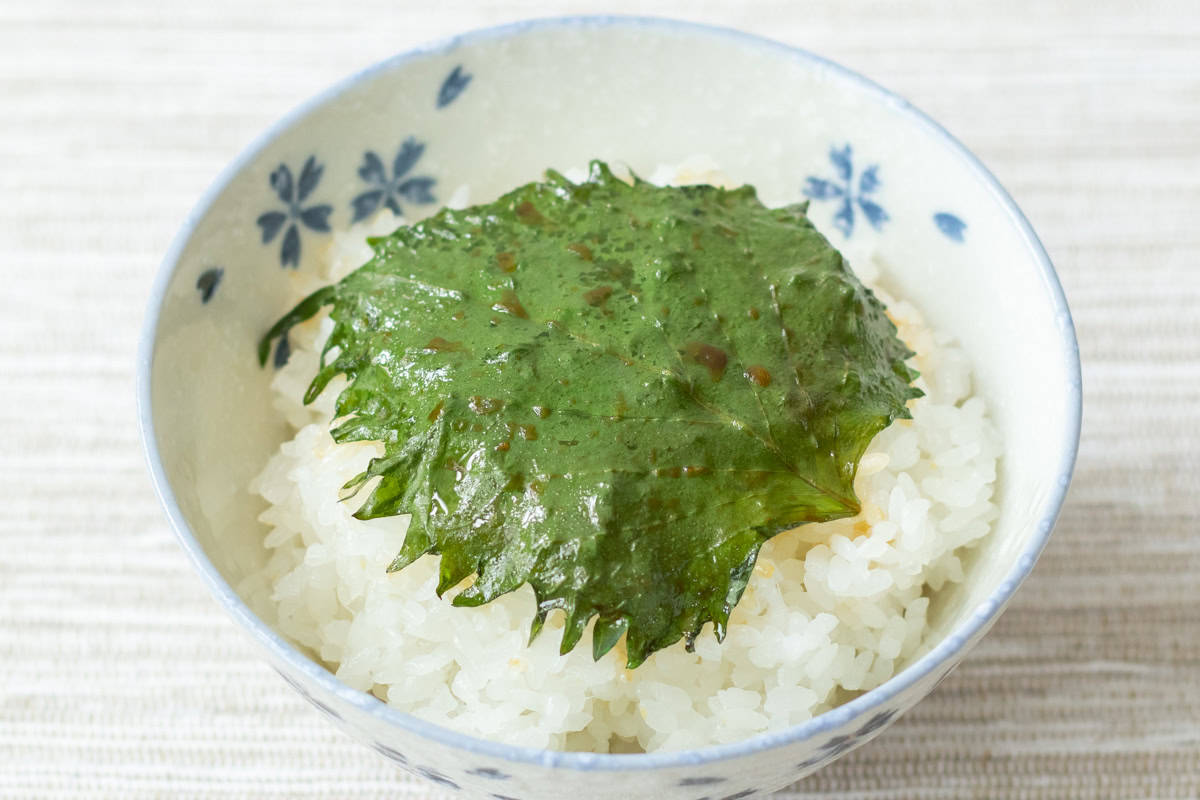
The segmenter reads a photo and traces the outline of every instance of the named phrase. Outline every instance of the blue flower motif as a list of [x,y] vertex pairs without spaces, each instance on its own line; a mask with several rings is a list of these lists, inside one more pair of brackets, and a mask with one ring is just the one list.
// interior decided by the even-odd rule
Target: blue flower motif
[[935,224],[943,234],[954,241],[959,242],[964,242],[964,232],[968,225],[960,218],[953,214],[946,212],[939,212],[934,215],[933,219]]
[[358,171],[359,176],[374,188],[358,195],[352,200],[353,222],[358,222],[370,216],[383,204],[397,215],[403,214],[399,201],[400,197],[411,203],[431,203],[436,200],[430,191],[436,180],[427,176],[407,177],[425,150],[425,144],[410,136],[401,146],[392,164],[392,173],[390,179],[382,159],[373,151],[365,151],[362,165]]
[[864,215],[871,226],[879,230],[889,217],[882,207],[867,196],[876,192],[881,185],[878,165],[872,164],[862,171],[855,187],[852,147],[846,143],[842,148],[832,147],[829,156],[837,177],[832,180],[809,177],[803,193],[815,200],[837,200],[841,202],[834,216],[834,224],[847,238],[852,235],[856,220],[856,207]]
[[431,781],[454,790],[459,790],[461,787],[455,782],[435,769],[428,767],[416,766],[413,771],[425,778]]
[[202,272],[198,278],[196,284],[196,289],[200,291],[202,304],[207,304],[211,299],[215,291],[223,276],[224,270],[222,267],[212,267]]
[[336,720],[342,720],[343,718],[336,710],[323,703],[312,695],[304,686],[281,671],[277,669],[275,671],[306,700],[324,714]]
[[934,683],[932,688],[936,688],[947,679],[957,665],[955,664],[944,670]]
[[826,763],[855,746],[856,738],[852,735],[840,735],[832,738],[822,744],[818,753],[799,764],[797,768],[804,769]]
[[324,204],[305,207],[304,203],[319,183],[324,167],[316,162],[315,156],[310,156],[303,165],[298,181],[293,179],[293,173],[287,165],[282,163],[271,173],[269,184],[285,206],[284,210],[269,211],[259,216],[256,221],[262,232],[262,244],[269,244],[286,225],[280,255],[281,267],[298,267],[301,249],[300,226],[319,232],[330,232],[329,217],[333,206]]
[[379,742],[373,742],[371,745],[374,750],[390,760],[398,764],[407,768],[409,762],[407,758],[400,752]]
[[443,82],[438,93],[436,107],[441,109],[453,102],[469,84],[473,76],[463,71],[462,65],[456,65]]
[[273,365],[276,370],[280,369],[287,364],[291,354],[291,347],[288,336],[289,331],[284,331],[279,340],[274,352],[273,361]]
[[724,796],[719,800],[743,800],[743,799],[759,793],[759,789],[755,788],[748,789]]
[[896,717],[897,710],[885,710],[876,714],[855,732],[855,737],[860,738],[873,734],[885,727]]
[[828,762],[843,753],[856,747],[866,739],[871,737],[891,722],[897,714],[897,710],[885,710],[878,713],[852,733],[833,737],[822,744],[817,754],[798,764],[798,769],[805,769]]

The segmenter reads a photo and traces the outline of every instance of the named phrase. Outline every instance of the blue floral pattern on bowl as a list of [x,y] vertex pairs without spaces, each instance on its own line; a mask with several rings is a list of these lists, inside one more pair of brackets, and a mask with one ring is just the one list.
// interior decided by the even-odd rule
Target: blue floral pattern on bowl
[[407,769],[409,765],[408,758],[398,751],[380,742],[372,742],[371,747],[378,753],[398,765]]
[[456,790],[460,788],[459,784],[449,778],[437,770],[427,767],[418,767],[414,768],[415,773],[433,782],[445,787]]
[[262,231],[262,244],[270,244],[286,225],[280,252],[280,266],[298,268],[301,252],[301,242],[300,231],[302,227],[317,232],[330,233],[329,217],[333,207],[327,204],[303,205],[321,180],[324,167],[317,162],[315,156],[309,156],[300,171],[299,179],[295,180],[291,169],[283,162],[270,174],[269,185],[284,205],[284,210],[266,211],[255,220]]
[[[761,793],[761,789],[757,787],[752,787],[740,791],[717,798],[714,800],[744,800],[744,799]],[[705,800],[705,798],[700,798],[700,800]]]
[[352,222],[359,222],[369,217],[383,205],[399,217],[404,212],[399,202],[401,198],[411,203],[426,204],[436,202],[431,190],[436,180],[427,176],[408,176],[424,152],[425,144],[410,136],[402,144],[393,160],[390,178],[382,159],[373,151],[366,151],[363,156],[363,162],[358,171],[359,176],[372,188],[355,196],[351,203],[353,212]]
[[378,753],[404,770],[412,774],[420,776],[432,782],[451,789],[456,790],[461,788],[459,784],[438,770],[431,767],[410,764],[410,759],[400,752],[380,742],[371,742],[371,747]]
[[441,84],[437,96],[436,107],[440,109],[449,105],[463,92],[472,79],[472,75],[464,72],[461,64],[455,66]]
[[873,228],[880,230],[889,217],[883,208],[870,197],[878,191],[881,185],[878,165],[873,163],[859,174],[856,186],[852,146],[847,143],[840,148],[831,146],[828,156],[836,174],[833,180],[809,176],[804,191],[805,195],[817,201],[838,200],[839,205],[833,219],[834,224],[847,239],[853,234],[856,222],[855,208],[858,208]]
[[196,282],[196,288],[200,293],[201,303],[206,304],[211,300],[224,274],[224,269],[221,267],[211,267],[202,272]]
[[272,357],[272,366],[277,370],[286,365],[291,355],[291,347],[288,333],[286,330],[279,338]]
[[340,713],[327,704],[319,700],[315,697],[299,682],[290,677],[280,669],[276,668],[276,672],[302,697],[311,704],[318,710],[332,719],[339,721],[343,719]]
[[939,212],[933,215],[933,220],[938,229],[950,239],[960,243],[964,241],[964,235],[967,225],[962,219],[954,214],[947,212]]
[[892,722],[898,713],[898,709],[888,709],[877,713],[864,724],[852,733],[834,736],[822,743],[817,753],[798,764],[798,769],[805,770],[827,763],[842,754],[864,743]]

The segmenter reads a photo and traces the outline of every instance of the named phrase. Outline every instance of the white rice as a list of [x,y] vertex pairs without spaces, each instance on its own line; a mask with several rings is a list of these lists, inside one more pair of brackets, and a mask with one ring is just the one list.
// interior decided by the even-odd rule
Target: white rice
[[[593,663],[589,632],[571,653],[558,655],[561,619],[552,615],[539,639],[526,644],[535,601],[528,586],[478,608],[456,608],[436,597],[437,559],[429,555],[396,574],[385,570],[403,542],[406,517],[361,522],[352,518],[356,502],[338,502],[339,487],[381,450],[369,443],[335,445],[327,432],[340,385],[333,385],[309,408],[300,403],[332,323],[322,318],[292,329],[292,359],[274,378],[275,406],[296,432],[271,459],[251,487],[271,504],[260,518],[268,527],[269,564],[241,587],[284,635],[310,650],[347,684],[378,696],[398,709],[469,734],[529,747],[581,750],[674,750],[728,742],[799,723],[885,681],[922,647],[931,593],[963,578],[962,551],[987,535],[998,510],[991,500],[1001,446],[981,398],[972,395],[968,358],[948,337],[927,328],[911,304],[883,297],[902,337],[918,354],[913,360],[925,397],[910,403],[913,419],[898,422],[877,436],[861,462],[855,487],[864,507],[859,517],[791,530],[767,542],[721,645],[707,626],[690,654],[681,643],[656,653],[634,672],[623,668],[623,645]],[[335,238],[326,271],[298,293],[339,277],[368,259],[365,235],[389,232],[403,221],[386,213]],[[723,181],[711,162],[693,160],[652,174],[659,182]],[[852,258],[857,274],[869,283],[878,276],[875,264]],[[461,189],[451,204],[466,204]]]

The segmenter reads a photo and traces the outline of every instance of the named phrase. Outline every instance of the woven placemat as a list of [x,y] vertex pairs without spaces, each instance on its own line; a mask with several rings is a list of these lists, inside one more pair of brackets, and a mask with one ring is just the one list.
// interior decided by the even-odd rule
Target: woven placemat
[[0,486],[0,797],[444,797],[439,789],[400,772],[331,728],[271,671],[195,579],[153,497],[139,450],[133,410],[135,345],[150,282],[171,235],[217,171],[266,125],[320,87],[398,50],[464,29],[547,13],[614,11],[680,16],[748,29],[820,52],[902,93],[942,122],[990,165],[1030,217],[1059,268],[1079,328],[1085,380],[1084,438],[1072,492],[1045,556],[1005,616],[961,668],[882,737],[787,791],[780,797],[897,798],[1200,797],[1200,499],[1200,4],[1017,0],[1004,3],[757,2],[465,3],[297,3],[8,0],[0,5],[0,266]]

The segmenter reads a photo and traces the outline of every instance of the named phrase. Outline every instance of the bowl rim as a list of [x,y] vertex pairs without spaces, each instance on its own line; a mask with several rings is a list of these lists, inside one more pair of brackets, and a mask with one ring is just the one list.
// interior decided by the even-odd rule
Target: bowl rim
[[[989,627],[1034,566],[1049,537],[1066,496],[1078,450],[1082,409],[1082,389],[1078,342],[1064,292],[1049,257],[1027,219],[1004,188],[978,158],[933,119],[896,94],[860,74],[807,50],[733,28],[663,17],[623,15],[585,15],[536,18],[487,27],[427,43],[392,56],[343,79],[295,107],[258,136],[222,170],[189,213],[164,256],[151,289],[137,353],[137,412],[143,451],[157,496],[181,545],[207,587],[223,608],[271,654],[334,696],[378,720],[458,750],[511,762],[580,771],[616,771],[679,768],[738,758],[810,738],[838,728],[861,714],[874,711],[951,661]],[[420,58],[451,52],[460,46],[555,27],[588,28],[646,28],[706,36],[719,36],[796,60],[851,82],[913,121],[961,161],[1004,210],[1022,236],[1055,310],[1061,354],[1070,379],[1065,391],[1068,413],[1055,485],[1041,503],[1034,534],[992,594],[932,649],[875,689],[800,724],[729,743],[686,750],[644,754],[611,754],[557,751],[504,744],[457,732],[388,706],[373,695],[350,688],[306,656],[253,613],[214,566],[194,536],[167,479],[159,452],[152,410],[152,366],[160,312],[181,255],[200,221],[236,175],[283,133],[314,110],[358,84]]]

